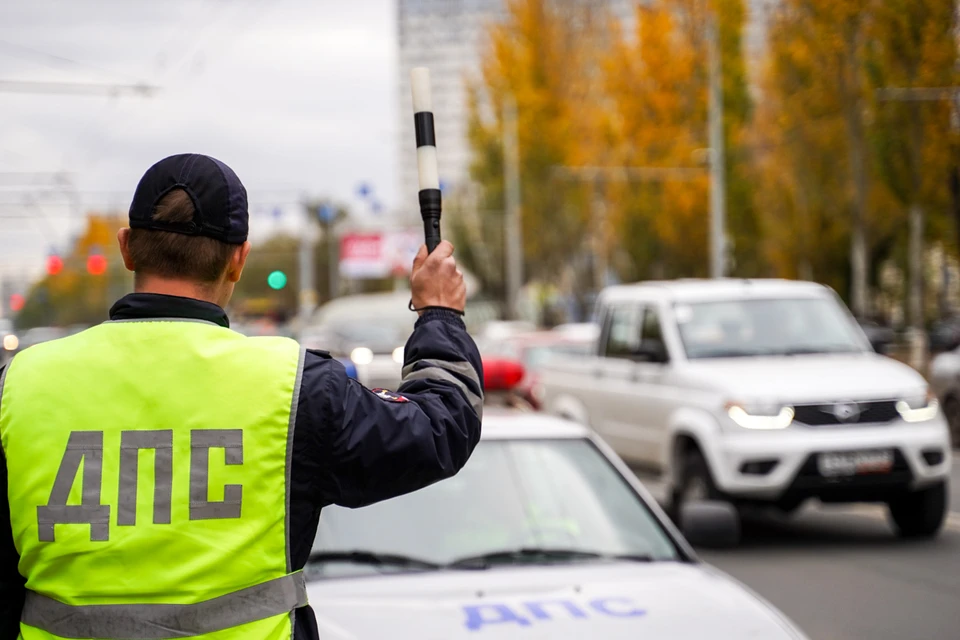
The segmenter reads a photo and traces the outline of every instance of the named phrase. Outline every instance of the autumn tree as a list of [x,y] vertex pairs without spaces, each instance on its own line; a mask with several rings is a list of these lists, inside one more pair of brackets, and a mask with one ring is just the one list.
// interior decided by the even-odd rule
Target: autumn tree
[[762,247],[777,276],[823,281],[841,292],[847,292],[851,196],[849,188],[849,156],[846,152],[845,124],[832,79],[837,73],[835,58],[824,58],[817,51],[823,25],[816,24],[806,17],[806,0],[789,0],[781,5],[769,28],[768,53],[760,86],[762,97],[752,133],[755,164],[757,209],[760,213]]
[[616,43],[605,62],[606,89],[615,112],[616,164],[638,169],[629,182],[620,183],[613,201],[620,203],[616,215],[617,237],[630,259],[629,277],[703,275],[708,272],[709,183],[706,171],[708,66],[706,40],[707,20],[717,20],[722,75],[728,222],[736,270],[753,275],[759,270],[758,253],[754,250],[756,231],[749,180],[749,158],[743,135],[751,113],[742,48],[742,31],[745,14],[742,0],[676,0],[648,5],[637,5],[634,34],[615,32]]
[[[957,146],[957,132],[951,121],[951,106],[946,93],[921,102],[912,90],[919,89],[923,92],[955,86],[957,81],[956,65],[957,48],[953,27],[954,4],[944,0],[887,0],[877,5],[874,23],[874,46],[870,49],[867,63],[871,81],[881,98],[871,136],[877,161],[879,181],[896,203],[884,221],[881,240],[885,241],[888,251],[899,256],[905,255],[905,242],[910,234],[923,237],[925,226],[927,238],[942,241],[953,238],[948,178]],[[919,296],[923,288],[922,272],[908,268],[911,278],[909,290]],[[911,311],[913,322],[922,322],[922,308],[916,303]],[[902,233],[905,226],[911,230],[909,234]]]
[[[19,328],[47,325],[58,326],[67,326],[75,324],[93,324],[107,319],[108,311],[114,300],[130,289],[133,280],[122,264],[116,239],[117,231],[127,223],[123,215],[88,214],[86,227],[67,256],[63,257],[63,268],[56,274],[48,275],[34,285],[29,291],[23,308],[17,316],[16,323]],[[92,274],[87,272],[87,260],[92,253],[104,256],[108,268],[101,274]]]
[[471,175],[479,189],[456,206],[458,213],[452,220],[456,237],[471,241],[463,244],[462,259],[489,291],[502,292],[502,255],[504,198],[502,145],[504,101],[512,100],[516,106],[521,183],[523,244],[526,276],[555,283],[576,255],[583,255],[587,248],[589,217],[584,188],[558,179],[557,167],[589,164],[597,147],[599,107],[594,100],[598,94],[597,55],[604,45],[607,22],[602,4],[571,0],[507,0],[505,20],[490,26],[484,47],[480,76],[470,83],[468,105],[468,135],[473,154]]
[[[825,281],[850,297],[854,311],[862,315],[869,310],[868,285],[877,278],[876,266],[895,254],[903,261],[907,236],[907,208],[937,202],[942,209],[947,195],[950,139],[947,104],[925,105],[879,100],[885,87],[949,86],[954,84],[956,46],[952,38],[952,4],[943,0],[783,0],[769,31],[769,52],[761,88],[763,98],[752,135],[756,148],[757,200],[765,251],[779,274]],[[935,216],[935,228],[943,230],[944,215]]]

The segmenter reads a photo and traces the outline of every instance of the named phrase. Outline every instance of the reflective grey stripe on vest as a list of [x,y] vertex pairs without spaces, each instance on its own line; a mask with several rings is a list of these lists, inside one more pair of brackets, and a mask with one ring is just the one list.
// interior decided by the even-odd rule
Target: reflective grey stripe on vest
[[304,575],[298,572],[216,598],[195,604],[181,605],[173,604],[69,605],[28,590],[20,622],[51,634],[67,638],[82,638],[148,640],[195,636],[220,631],[286,613],[308,604]]

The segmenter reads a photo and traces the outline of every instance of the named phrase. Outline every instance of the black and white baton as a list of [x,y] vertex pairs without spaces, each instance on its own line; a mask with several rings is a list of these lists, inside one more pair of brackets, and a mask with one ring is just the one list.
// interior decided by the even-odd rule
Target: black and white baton
[[441,192],[439,186],[436,143],[431,95],[429,70],[423,66],[412,69],[411,74],[419,183],[419,204],[424,227],[425,242],[429,253],[432,252],[441,241],[440,227],[441,211]]

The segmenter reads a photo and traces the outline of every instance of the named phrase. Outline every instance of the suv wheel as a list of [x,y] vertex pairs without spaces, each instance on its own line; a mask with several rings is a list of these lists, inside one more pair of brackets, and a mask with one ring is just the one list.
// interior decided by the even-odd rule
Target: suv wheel
[[889,513],[899,535],[906,538],[920,538],[931,537],[937,534],[944,522],[947,508],[947,490],[945,482],[940,482],[934,486],[907,494],[892,500],[888,503]]
[[677,481],[674,487],[671,498],[671,515],[675,522],[679,522],[679,516],[682,505],[687,502],[723,499],[719,491],[717,490],[704,457],[697,449],[687,453],[683,459],[677,474]]

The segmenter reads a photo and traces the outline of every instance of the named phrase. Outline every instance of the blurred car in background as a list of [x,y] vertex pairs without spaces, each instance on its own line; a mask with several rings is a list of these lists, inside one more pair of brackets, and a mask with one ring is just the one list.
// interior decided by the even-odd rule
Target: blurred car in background
[[538,410],[542,408],[543,392],[540,382],[540,373],[543,367],[556,358],[565,359],[589,356],[595,347],[597,333],[592,325],[578,326],[574,329],[569,326],[565,329],[511,334],[498,340],[489,340],[481,344],[481,354],[488,356],[495,356],[516,360],[523,365],[525,376],[516,384],[515,392],[533,407]]
[[861,329],[873,348],[876,352],[884,355],[888,355],[891,347],[896,340],[896,331],[892,328],[871,320],[860,319],[858,322]]
[[943,413],[950,427],[952,447],[960,449],[960,348],[954,348],[953,350],[939,354],[932,359],[929,370],[929,380],[932,387],[940,401]]
[[773,506],[790,513],[812,497],[824,502],[875,502],[885,504],[898,533],[905,537],[935,536],[946,518],[951,459],[948,428],[926,380],[911,367],[875,353],[863,332],[833,290],[813,283],[778,280],[727,280],[641,283],[607,288],[601,298],[602,333],[592,356],[574,361],[553,360],[542,372],[547,411],[593,426],[626,459],[664,474],[675,509],[690,499],[727,499],[739,505]]
[[299,338],[302,345],[308,348],[326,350],[339,359],[352,363],[356,370],[356,378],[368,388],[396,389],[401,382],[404,346],[413,328],[418,315],[408,310],[409,292],[349,296],[336,299],[320,308],[307,326],[302,329]]
[[928,333],[928,345],[931,352],[936,354],[954,350],[960,347],[960,315],[953,315],[933,322]]
[[595,341],[599,338],[600,329],[599,325],[592,323],[570,323],[558,325],[552,328],[551,331],[577,340],[581,340],[586,342]]
[[274,336],[291,337],[291,333],[288,326],[283,324],[279,324],[271,319],[254,319],[243,321],[231,322],[230,328],[237,332],[249,337]]
[[36,327],[25,330],[19,337],[19,351],[40,343],[65,337],[69,333],[66,329],[59,327]]
[[517,334],[535,332],[537,329],[536,325],[528,321],[512,320],[491,320],[483,324],[478,331],[472,331],[472,335],[481,352],[488,350],[490,346],[495,345],[508,338]]
[[[394,638],[400,640],[475,638],[580,638],[673,640],[762,638],[766,640],[803,639],[803,634],[772,606],[723,573],[702,563],[625,464],[589,428],[550,416],[488,407],[485,412],[482,438],[468,463],[456,476],[416,492],[363,508],[325,507],[311,555],[304,571],[310,601],[316,610],[321,638]],[[689,504],[684,521],[693,542],[732,543],[738,534],[736,518],[724,504]],[[486,360],[484,380],[490,400],[505,390],[500,385],[523,376],[518,364]]]
[[12,321],[3,317],[0,321],[0,366],[6,364],[19,347],[19,339],[16,335]]

